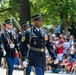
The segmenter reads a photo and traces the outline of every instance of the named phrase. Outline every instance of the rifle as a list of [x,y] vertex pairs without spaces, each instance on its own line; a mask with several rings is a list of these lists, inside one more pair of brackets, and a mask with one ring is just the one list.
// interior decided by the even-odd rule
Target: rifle
[[[10,15],[15,23],[16,23],[17,28],[19,29],[22,34],[23,37],[24,33],[21,27],[14,17],[11,15]],[[26,75],[26,67],[24,67],[24,75]],[[19,50],[20,58],[22,58],[22,55],[20,51]]]
[[0,21],[0,25],[3,30],[5,35],[6,35],[7,40],[9,44],[13,44],[12,40],[11,40],[9,35],[6,31],[6,29],[2,24]]
[[[10,15],[13,21],[15,22],[17,27],[20,31],[23,37],[24,33],[21,27],[14,17],[11,15]],[[20,51],[19,50],[20,58],[22,58],[22,55]]]
[[12,15],[10,15],[12,19],[16,24],[17,28],[19,29],[23,36],[24,34],[24,33],[20,25]]

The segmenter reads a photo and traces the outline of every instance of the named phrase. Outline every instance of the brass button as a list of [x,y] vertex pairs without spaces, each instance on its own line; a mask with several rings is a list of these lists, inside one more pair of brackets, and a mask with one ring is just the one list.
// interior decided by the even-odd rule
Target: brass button
[[45,49],[41,49],[41,52],[45,51],[43,50]]

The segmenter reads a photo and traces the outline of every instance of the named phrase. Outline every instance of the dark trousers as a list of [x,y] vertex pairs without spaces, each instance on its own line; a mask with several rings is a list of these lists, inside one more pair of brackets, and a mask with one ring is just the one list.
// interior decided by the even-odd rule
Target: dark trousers
[[14,58],[12,58],[6,57],[6,61],[8,66],[8,75],[14,75],[12,74],[13,72],[13,68],[14,62]]
[[60,33],[56,33],[56,37],[60,37]]
[[[34,66],[35,71],[36,75],[44,75],[44,68]],[[30,75],[32,66],[28,66],[27,68],[26,66],[26,75]]]

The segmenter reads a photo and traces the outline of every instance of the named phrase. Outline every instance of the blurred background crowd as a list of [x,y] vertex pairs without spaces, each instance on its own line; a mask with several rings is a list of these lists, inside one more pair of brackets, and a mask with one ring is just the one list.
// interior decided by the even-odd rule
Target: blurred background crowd
[[[54,63],[53,59],[52,58],[49,54],[47,49],[47,47],[45,51],[46,55],[46,65],[45,72],[49,72],[52,73],[50,72],[55,73],[65,73],[63,74],[71,73],[76,74],[76,40],[74,36],[74,35],[71,34],[70,31],[66,34],[66,32],[65,31],[61,32],[61,28],[60,25],[55,25],[57,26],[53,28],[54,30],[54,32],[52,33],[46,28],[48,32],[49,38],[50,36],[50,41],[52,44],[54,51],[55,54],[58,60],[58,63]],[[19,57],[19,53],[16,51],[14,63],[14,69],[23,69],[23,67],[21,59]],[[4,58],[0,58],[1,62],[1,65],[0,66],[3,68],[5,68],[5,59]],[[18,35],[19,35],[18,30],[15,28],[13,28],[13,32],[14,30],[17,34]]]

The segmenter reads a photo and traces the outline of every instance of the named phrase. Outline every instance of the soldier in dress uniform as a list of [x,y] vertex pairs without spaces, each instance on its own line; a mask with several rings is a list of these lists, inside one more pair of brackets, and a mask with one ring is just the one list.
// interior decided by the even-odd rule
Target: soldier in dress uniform
[[4,41],[3,37],[4,39],[4,36],[2,32],[0,32],[0,66],[1,64],[1,58],[5,56],[6,54],[6,53],[3,42]]
[[[25,21],[21,23],[21,26],[24,33],[26,32],[26,31],[30,26],[29,21]],[[21,32],[19,32],[18,37],[18,41],[20,42],[22,38],[22,36]]]
[[4,24],[6,29],[6,33],[9,35],[11,42],[9,40],[6,36],[8,35],[5,35],[6,39],[4,42],[4,46],[6,51],[6,57],[7,67],[7,71],[6,75],[14,75],[12,74],[13,72],[13,68],[15,55],[15,49],[18,48],[18,40],[16,36],[16,34],[13,30],[12,32],[13,24],[13,23],[11,19],[7,19],[6,21],[5,19],[5,24]]
[[[42,27],[42,15],[41,14],[37,14],[37,15],[32,16],[32,18],[34,22],[34,26],[31,28],[27,30],[27,31],[21,40],[20,46],[20,50],[22,55],[23,66],[26,67],[26,75],[30,75],[31,70],[32,66],[33,66],[36,73],[36,75],[44,75],[44,72],[46,64],[45,52],[45,48],[46,46],[50,54],[53,58],[55,61],[56,58],[53,52],[53,48],[50,41],[49,42],[48,32],[47,34],[46,29],[45,31]],[[27,44],[28,45],[29,43],[30,47],[28,48]],[[28,61],[27,63],[26,57],[28,60]],[[28,67],[27,65],[28,64]]]
[[[18,37],[18,38],[19,44],[21,40],[23,35],[24,33],[25,35],[26,30],[30,27],[29,21],[25,21],[21,23],[21,27],[23,31],[23,34],[21,32],[19,32]],[[19,59],[21,67],[22,68],[23,67],[21,59]],[[19,58],[21,55],[19,51],[19,53]]]

